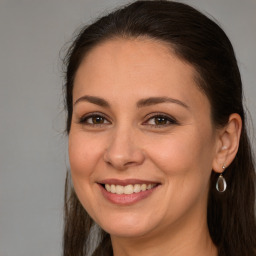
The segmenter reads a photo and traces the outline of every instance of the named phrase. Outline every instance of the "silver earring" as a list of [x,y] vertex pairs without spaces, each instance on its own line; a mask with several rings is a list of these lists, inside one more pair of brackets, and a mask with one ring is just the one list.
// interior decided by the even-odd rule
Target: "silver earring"
[[[216,183],[216,188],[218,192],[224,192],[226,190],[227,186],[226,180],[225,179],[222,174],[222,173],[221,173],[218,178],[217,182]],[[225,168],[226,168],[224,164],[222,168],[223,170],[224,173]]]

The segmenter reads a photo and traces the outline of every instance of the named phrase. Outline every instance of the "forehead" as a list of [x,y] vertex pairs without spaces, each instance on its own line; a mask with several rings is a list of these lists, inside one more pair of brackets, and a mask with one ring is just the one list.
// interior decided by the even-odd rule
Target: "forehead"
[[118,39],[109,40],[93,48],[86,56],[83,60],[77,71],[74,84],[74,99],[83,94],[92,94],[96,96],[103,93],[106,97],[111,96],[116,98],[125,95],[127,99],[130,94],[135,97],[169,96],[179,98],[188,102],[192,99],[208,101],[198,86],[196,82],[197,73],[193,66],[182,60],[176,56],[173,49],[166,43],[148,39]]
[[[135,75],[135,73],[153,71],[152,76],[159,72],[163,75],[165,71],[171,72],[169,68],[170,62],[172,62],[172,69],[174,68],[178,69],[186,67],[187,70],[193,78],[197,73],[193,67],[186,62],[182,60],[175,55],[175,52],[171,46],[165,42],[143,37],[144,38],[129,38],[131,39],[116,38],[105,41],[96,46],[86,54],[78,70],[84,67],[88,70],[101,72],[108,71],[116,72],[117,75],[131,72]],[[111,68],[115,65],[114,69]]]

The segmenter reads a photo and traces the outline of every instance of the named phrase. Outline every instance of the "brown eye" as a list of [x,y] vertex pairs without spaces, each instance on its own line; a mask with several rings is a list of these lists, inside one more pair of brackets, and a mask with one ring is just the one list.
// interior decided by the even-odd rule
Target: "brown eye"
[[105,119],[103,117],[99,116],[95,116],[90,119],[92,119],[92,123],[95,124],[103,124]]
[[104,116],[98,115],[90,115],[83,117],[80,119],[80,123],[86,125],[101,125],[110,124],[110,123]]
[[161,127],[177,124],[177,121],[175,119],[168,116],[162,115],[156,115],[154,116],[153,116],[147,120],[145,124],[147,124],[151,126],[160,127]]
[[156,125],[166,125],[168,123],[168,119],[164,117],[157,117],[153,118],[156,119],[154,121]]

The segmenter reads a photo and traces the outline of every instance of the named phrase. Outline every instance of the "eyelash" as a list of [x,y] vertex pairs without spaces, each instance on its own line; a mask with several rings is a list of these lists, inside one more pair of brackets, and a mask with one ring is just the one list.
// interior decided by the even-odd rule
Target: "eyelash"
[[[88,114],[80,118],[79,123],[85,125],[91,126],[95,126],[99,127],[106,124],[105,121],[107,120],[108,123],[111,123],[109,122],[107,117],[101,113],[90,113],[92,114]],[[94,118],[99,118],[103,119],[103,123],[98,124],[90,123],[87,121],[90,119],[94,120],[92,119]]]
[[[167,115],[160,113],[152,113],[144,123],[143,121],[143,125],[146,125],[155,128],[163,128],[172,125],[177,125],[178,123],[176,119]],[[100,126],[111,124],[111,123],[106,116],[101,113],[93,113],[84,116],[80,118],[79,123],[84,125],[91,126],[102,127]],[[150,124],[149,121],[155,119],[155,122],[157,118],[163,119],[162,121],[168,122],[164,124]],[[89,123],[88,120],[92,119],[91,122],[93,122],[93,118],[99,118],[104,121],[102,122],[104,123],[99,123],[97,124],[93,123]]]
[[[177,125],[178,123],[176,119],[168,115],[167,115],[160,113],[152,113],[147,120],[143,124],[150,126],[154,128],[162,128],[167,127],[171,125]],[[158,117],[159,118],[160,118],[167,122],[166,124],[151,124],[147,123],[151,120],[154,120],[155,119],[154,123]]]

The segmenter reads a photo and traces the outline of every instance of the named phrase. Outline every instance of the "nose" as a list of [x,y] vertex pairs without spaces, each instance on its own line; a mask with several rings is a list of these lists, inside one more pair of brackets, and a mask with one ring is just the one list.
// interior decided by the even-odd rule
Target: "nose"
[[145,155],[142,149],[139,147],[138,142],[135,135],[131,130],[127,129],[124,130],[118,130],[113,134],[108,146],[104,154],[104,161],[109,165],[118,170],[124,170],[128,168],[128,167],[140,165],[144,162],[145,158]]

